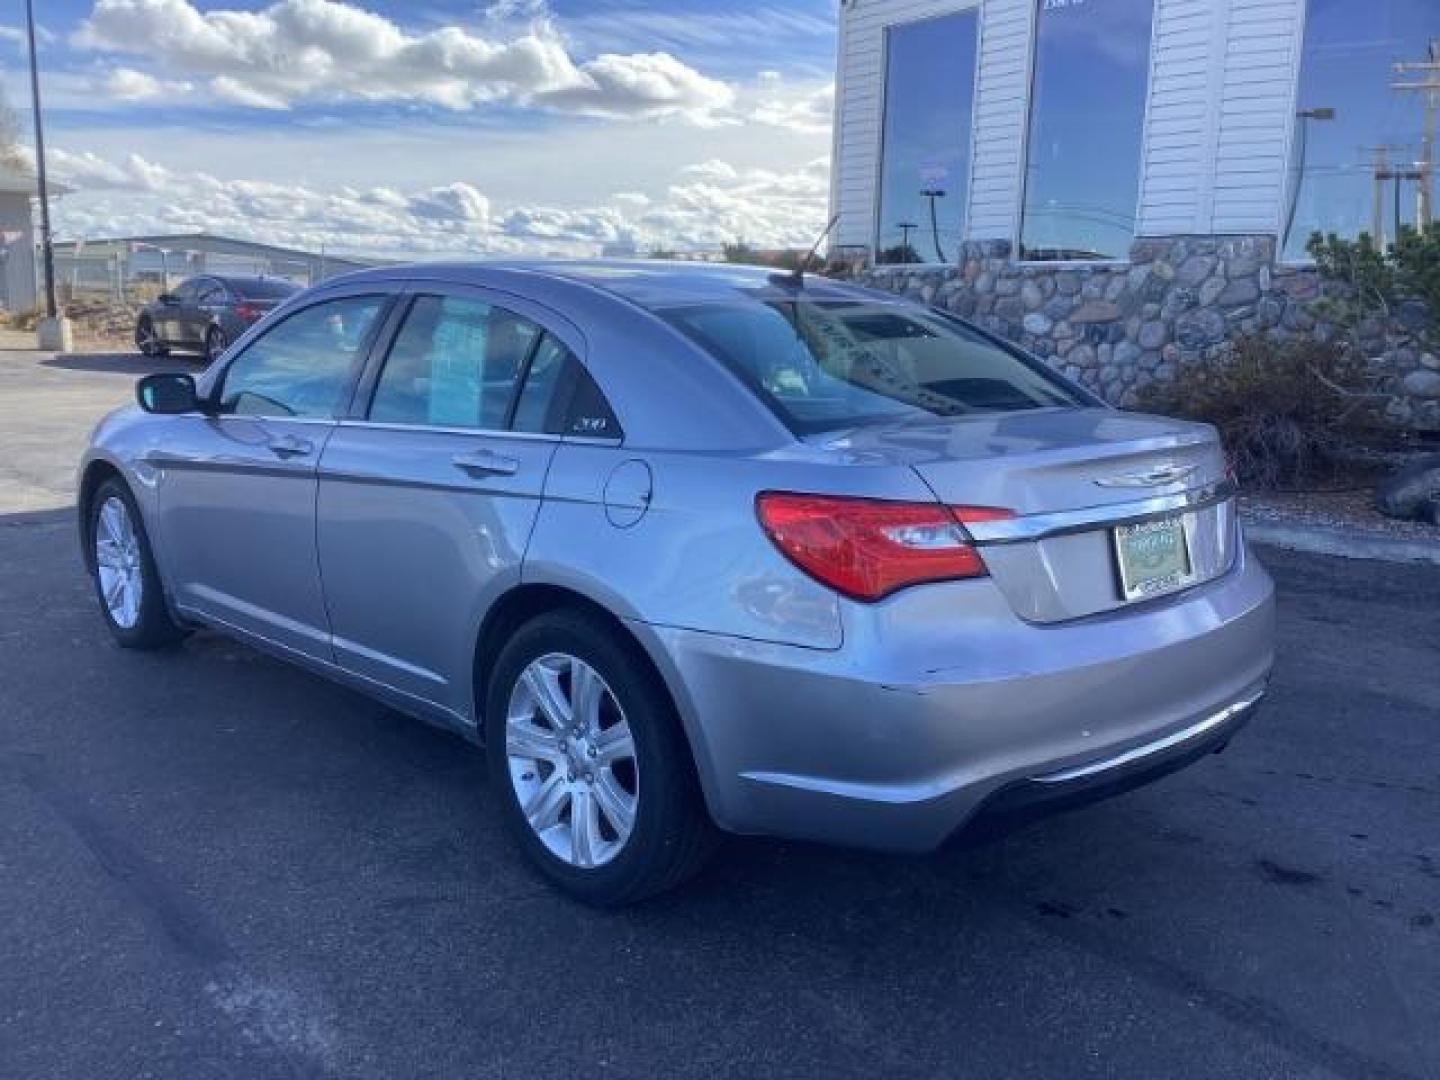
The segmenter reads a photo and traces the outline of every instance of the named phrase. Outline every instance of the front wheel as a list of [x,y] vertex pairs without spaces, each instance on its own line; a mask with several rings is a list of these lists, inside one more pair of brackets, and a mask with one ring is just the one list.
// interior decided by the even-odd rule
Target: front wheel
[[149,316],[145,315],[138,320],[135,332],[135,343],[138,350],[146,357],[157,357],[165,355],[168,350],[160,339],[152,321]]
[[103,617],[113,636],[125,648],[154,649],[178,640],[185,633],[169,615],[147,535],[129,488],[113,478],[100,485],[91,504],[89,522],[92,574]]
[[204,354],[207,364],[216,362],[223,353],[227,345],[225,334],[219,327],[211,327],[206,334],[204,346]]
[[604,906],[627,904],[676,886],[699,869],[714,843],[714,829],[704,808],[687,743],[668,695],[638,650],[602,619],[577,610],[544,614],[524,625],[504,648],[494,668],[485,709],[489,771],[507,824],[530,861],[551,881],[583,902]]

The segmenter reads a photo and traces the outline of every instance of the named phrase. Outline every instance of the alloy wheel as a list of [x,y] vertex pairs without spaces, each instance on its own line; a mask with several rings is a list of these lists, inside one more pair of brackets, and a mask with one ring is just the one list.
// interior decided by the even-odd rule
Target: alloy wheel
[[226,346],[225,339],[223,332],[217,329],[213,329],[206,335],[206,356],[207,362],[215,362],[222,354]]
[[137,330],[137,346],[142,354],[148,356],[154,355],[158,348],[158,339],[152,324],[148,318],[141,322]]
[[533,660],[521,673],[511,691],[505,723],[506,752],[512,785],[522,812],[532,831],[552,855],[569,865],[584,869],[605,865],[621,853],[635,826],[639,790],[635,745],[626,716],[610,687],[594,668],[579,658],[565,653],[551,653]]
[[97,517],[95,533],[95,559],[101,594],[108,613],[117,626],[127,630],[136,626],[140,616],[143,592],[142,558],[139,539],[126,504],[122,499],[113,496],[105,500]]

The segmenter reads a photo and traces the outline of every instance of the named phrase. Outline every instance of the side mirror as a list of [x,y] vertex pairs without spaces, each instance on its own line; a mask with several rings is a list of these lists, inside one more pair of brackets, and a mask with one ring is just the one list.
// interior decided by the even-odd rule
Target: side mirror
[[201,407],[194,378],[190,374],[178,373],[158,373],[145,376],[138,381],[136,391],[138,403],[145,412],[156,414],[178,414],[199,411]]
[[156,298],[160,304],[171,305],[178,303],[178,298],[174,293],[168,292],[163,292]]

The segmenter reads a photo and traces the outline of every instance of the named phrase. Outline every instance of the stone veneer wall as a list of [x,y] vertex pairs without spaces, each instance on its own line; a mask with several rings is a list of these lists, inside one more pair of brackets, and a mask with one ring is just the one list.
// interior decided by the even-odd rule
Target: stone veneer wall
[[[1336,285],[1323,283],[1314,270],[1275,265],[1275,239],[1264,236],[1182,236],[1136,240],[1128,264],[1020,264],[1012,260],[1008,241],[965,242],[956,266],[941,268],[874,266],[855,271],[857,281],[941,306],[1021,345],[1119,406],[1134,406],[1138,390],[1155,381],[1173,379],[1181,365],[1215,359],[1237,334],[1265,333],[1280,338],[1307,336],[1328,341],[1338,329],[1315,314],[1314,302]],[[1370,361],[1377,388],[1389,396],[1384,413],[1397,425],[1440,432],[1440,360],[1417,349],[1405,328],[1428,316],[1417,304],[1400,312],[1387,326],[1377,320],[1359,329],[1359,343]]]

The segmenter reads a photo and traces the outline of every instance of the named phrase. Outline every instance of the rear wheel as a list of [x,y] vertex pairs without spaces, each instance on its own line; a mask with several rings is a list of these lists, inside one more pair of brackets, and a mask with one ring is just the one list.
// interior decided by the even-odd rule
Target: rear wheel
[[154,649],[182,638],[184,630],[173,621],[166,606],[151,549],[137,508],[127,487],[113,478],[100,485],[91,504],[89,526],[93,578],[104,619],[116,640],[126,648]]
[[546,878],[585,903],[612,906],[636,901],[679,884],[698,870],[713,845],[714,829],[704,808],[689,750],[668,695],[633,644],[618,640],[613,626],[578,610],[547,613],[522,626],[499,656],[490,685],[486,711],[489,770],[508,825],[523,851]]
[[207,332],[205,339],[205,346],[204,353],[207,363],[213,363],[220,358],[228,344],[224,332],[218,327],[211,327]]
[[148,315],[142,315],[138,321],[135,332],[135,343],[137,348],[144,356],[151,357],[164,356],[168,350],[159,337],[152,321]]

